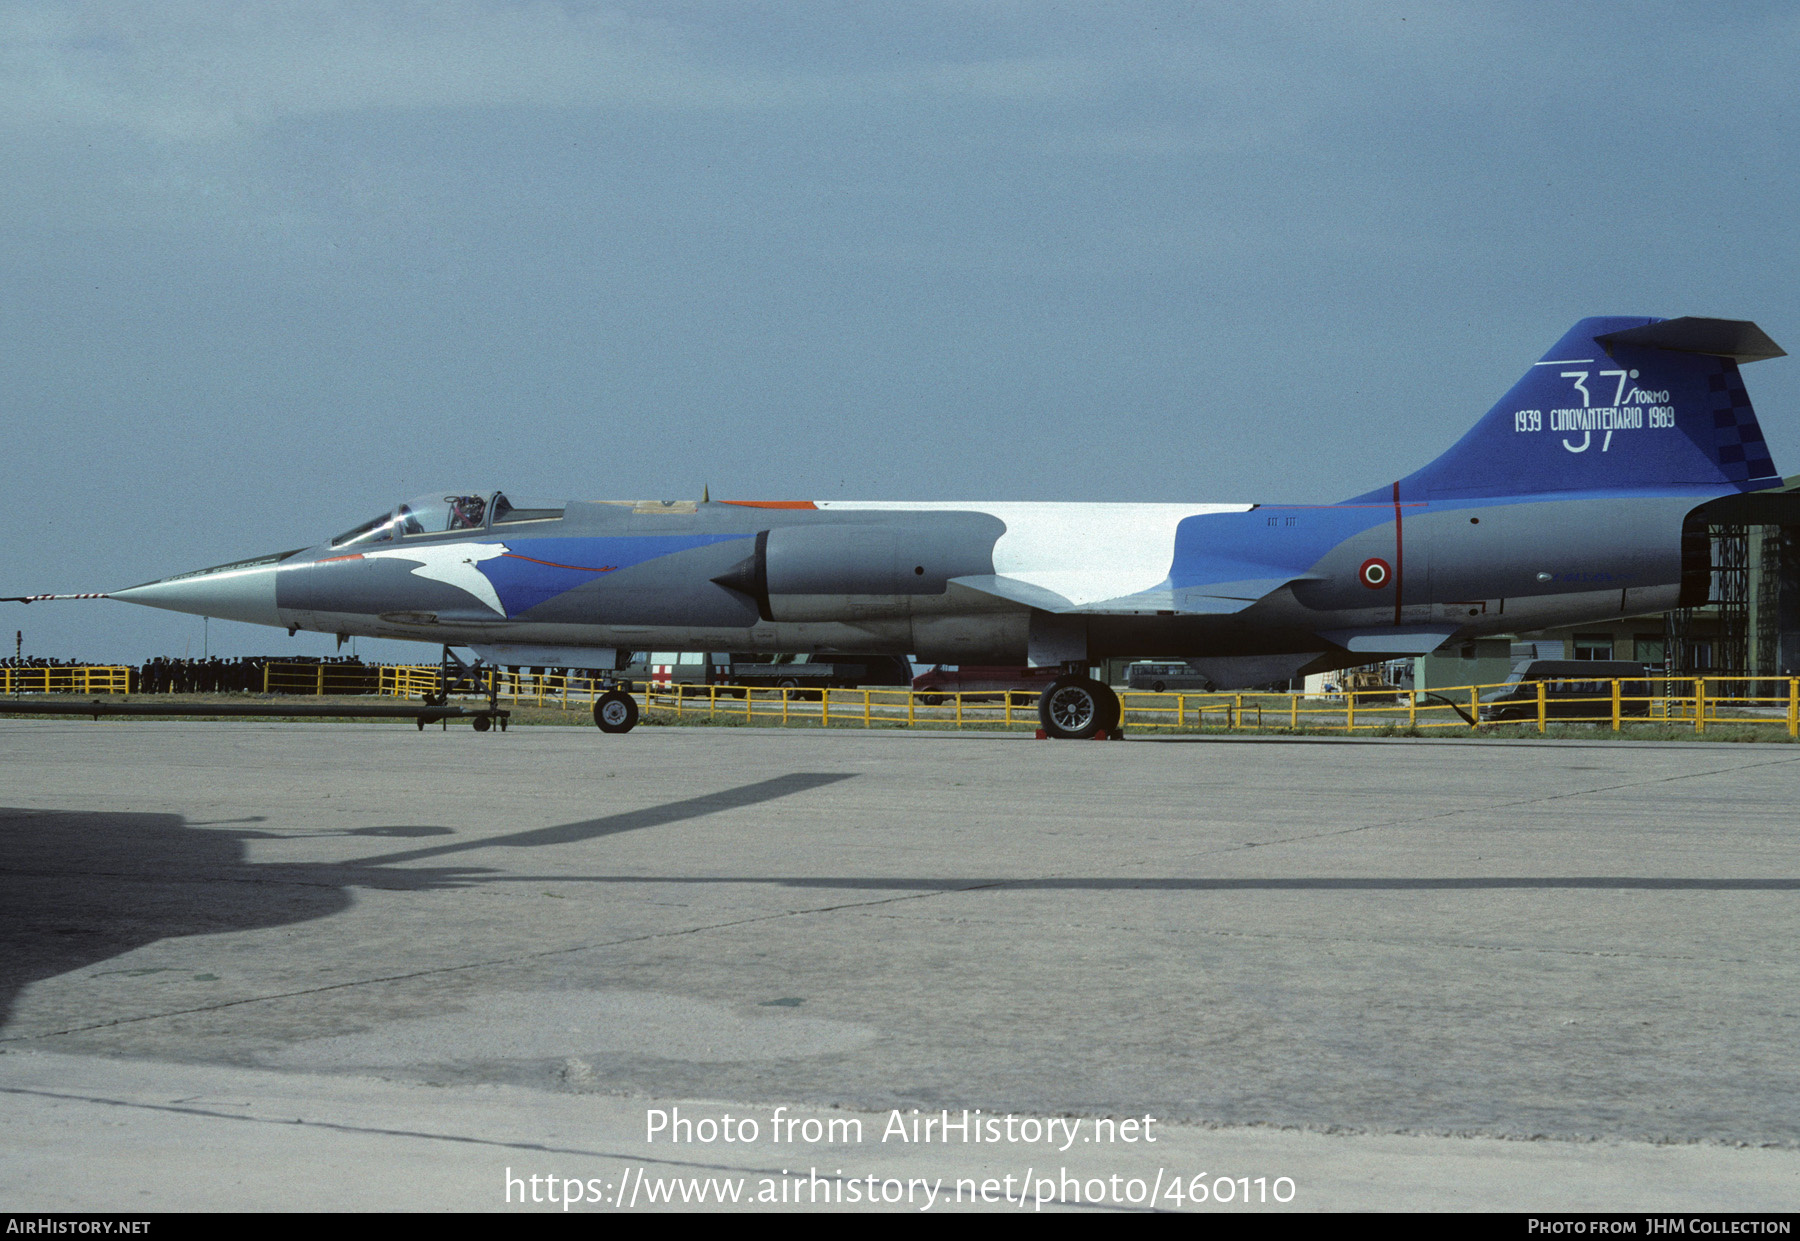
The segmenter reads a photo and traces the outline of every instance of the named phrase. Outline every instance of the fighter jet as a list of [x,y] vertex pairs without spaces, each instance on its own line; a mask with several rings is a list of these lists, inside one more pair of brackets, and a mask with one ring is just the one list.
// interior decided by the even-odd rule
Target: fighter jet
[[[1708,504],[1780,483],[1739,373],[1739,364],[1784,354],[1754,323],[1700,318],[1603,317],[1579,321],[1450,449],[1414,473],[1334,504],[787,501],[560,501],[473,488],[434,489],[316,545],[203,569],[109,593],[114,600],[271,626],[467,647],[491,663],[578,667],[609,677],[630,650],[891,654],[937,663],[1060,667],[1038,704],[1043,729],[1054,738],[1084,738],[1118,727],[1119,699],[1088,670],[1104,657],[1185,656],[1223,689],[1431,651],[1449,641],[1655,612],[1704,601],[1709,583]],[[617,687],[596,702],[596,722],[607,732],[629,731],[638,709]]]

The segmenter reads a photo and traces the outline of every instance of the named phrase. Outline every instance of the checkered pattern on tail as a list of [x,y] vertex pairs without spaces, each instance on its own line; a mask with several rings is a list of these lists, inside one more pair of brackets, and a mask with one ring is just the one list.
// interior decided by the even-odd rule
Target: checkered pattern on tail
[[1728,359],[1719,359],[1714,374],[1708,376],[1709,401],[1712,422],[1717,434],[1716,448],[1721,468],[1730,481],[1739,482],[1775,477],[1776,471],[1736,362]]

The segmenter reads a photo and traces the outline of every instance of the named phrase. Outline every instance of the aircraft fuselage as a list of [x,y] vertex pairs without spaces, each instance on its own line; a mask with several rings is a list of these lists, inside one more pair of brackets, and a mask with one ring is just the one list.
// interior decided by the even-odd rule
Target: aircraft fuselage
[[885,502],[535,502],[476,492],[430,492],[320,546],[113,592],[131,602],[284,627],[471,647],[496,662],[613,669],[619,651],[739,651],[911,655],[931,663],[1062,666],[1071,670],[1114,656],[1187,656],[1220,686],[1259,684],[1307,672],[1429,652],[1449,641],[1658,612],[1704,599],[1711,569],[1699,509],[1780,484],[1739,371],[1739,363],[1783,354],[1748,321],[1614,317],[1579,321],[1451,448],[1408,476],[1342,503],[1324,505]]
[[1343,666],[1451,640],[1672,608],[1682,589],[1682,520],[1706,495],[1317,506],[1059,504],[826,504],[803,508],[714,503],[568,503],[557,517],[301,550],[114,593],[116,597],[251,622],[342,634],[467,646],[904,654],[932,663],[1023,664],[1034,657],[1033,613],[1081,645],[1080,660],[1150,654],[1215,658],[1302,656],[1297,665]]

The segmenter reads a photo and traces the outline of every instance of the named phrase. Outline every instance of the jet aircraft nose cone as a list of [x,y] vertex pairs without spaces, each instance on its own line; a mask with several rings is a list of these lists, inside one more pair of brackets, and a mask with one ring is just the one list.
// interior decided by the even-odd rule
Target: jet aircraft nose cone
[[282,624],[277,609],[276,576],[280,563],[303,549],[294,550],[189,572],[109,593],[109,597],[143,605],[209,617],[275,626]]

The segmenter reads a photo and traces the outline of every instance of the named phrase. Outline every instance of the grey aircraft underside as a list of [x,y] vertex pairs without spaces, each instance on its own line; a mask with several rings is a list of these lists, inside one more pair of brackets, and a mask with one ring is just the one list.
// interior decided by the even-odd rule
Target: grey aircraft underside
[[[1118,698],[1087,675],[1089,664],[1110,657],[1187,656],[1223,688],[1431,651],[1448,641],[1655,612],[1703,599],[1711,568],[1703,526],[1726,506],[1780,483],[1738,373],[1738,363],[1783,354],[1755,325],[1734,320],[1590,318],[1574,326],[1456,446],[1416,473],[1341,503],[1321,505],[841,502],[545,502],[478,490],[438,489],[318,546],[246,560],[111,592],[111,599],[283,628],[467,646],[491,662],[616,670],[621,653],[643,649],[909,655],[930,663],[1062,665],[1066,673],[1043,693],[1039,714],[1051,735],[1077,737],[1117,727]],[[613,692],[596,712],[602,727],[622,732],[636,717],[630,698]]]

